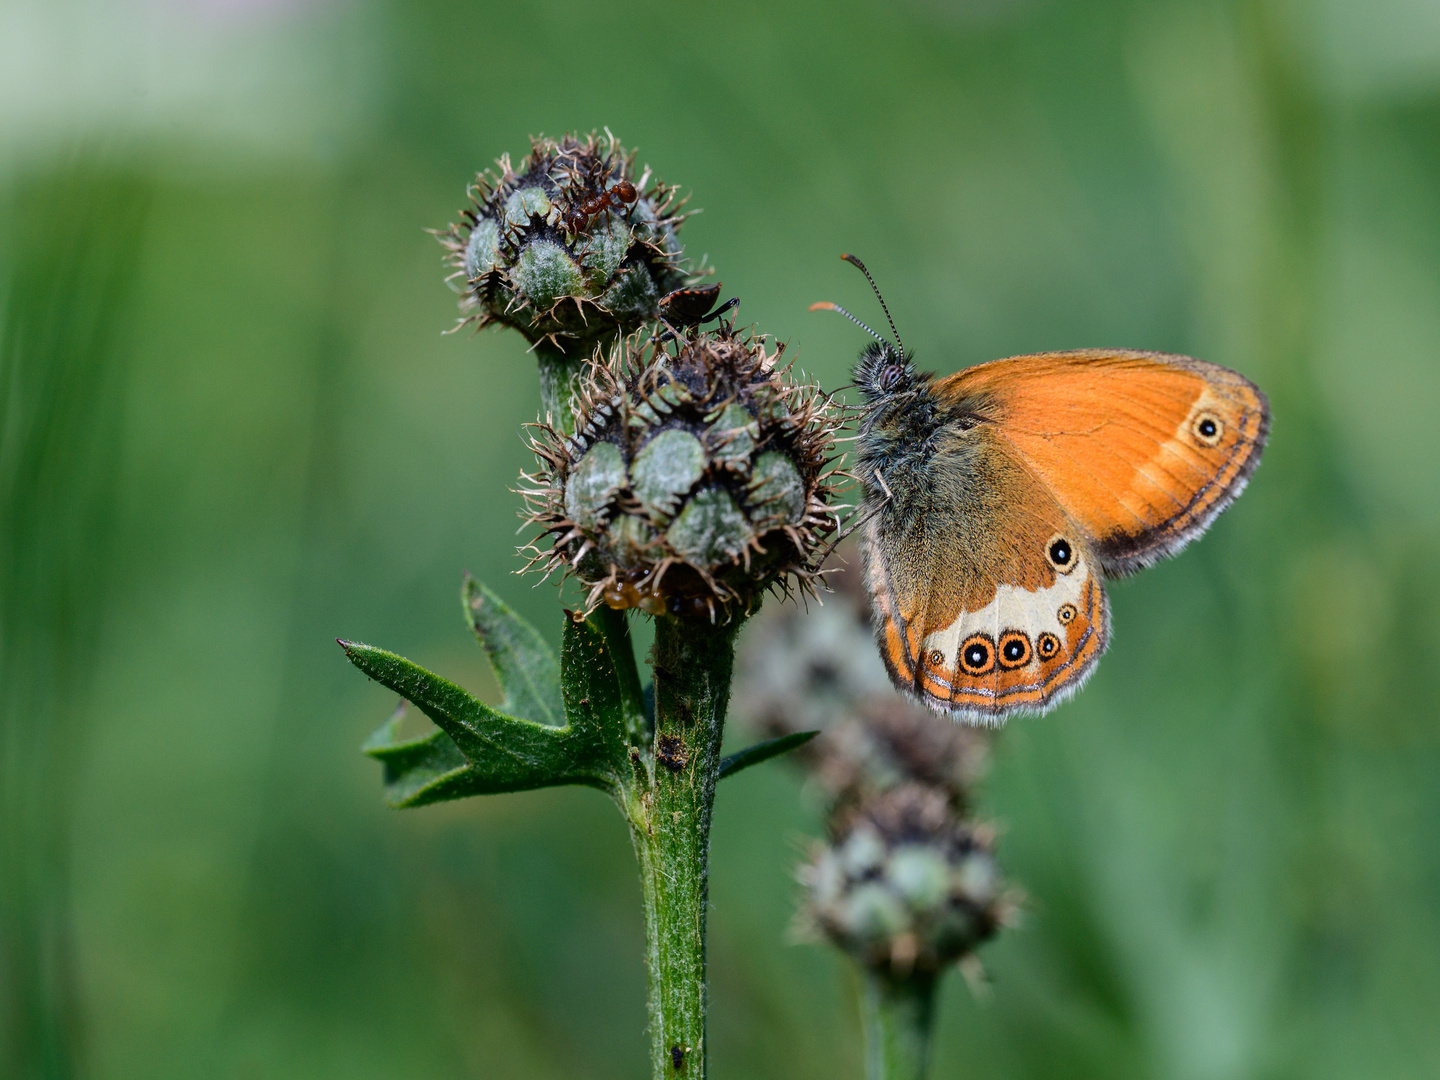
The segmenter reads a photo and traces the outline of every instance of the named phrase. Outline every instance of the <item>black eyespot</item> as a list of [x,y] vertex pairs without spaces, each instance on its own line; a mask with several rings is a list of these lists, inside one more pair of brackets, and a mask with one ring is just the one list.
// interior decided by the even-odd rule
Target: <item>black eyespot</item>
[[1073,604],[1067,603],[1059,608],[1057,612],[1058,621],[1063,625],[1069,624],[1078,614],[1077,610]]
[[1217,446],[1224,432],[1224,422],[1212,412],[1200,412],[1196,417],[1191,428],[1196,440],[1205,446],[1212,447]]
[[936,649],[930,651],[927,657],[927,661],[930,666],[938,668],[944,665],[945,656],[940,650]]
[[1022,667],[1030,662],[1032,653],[1030,641],[1024,633],[1010,629],[1001,636],[999,645],[1001,666],[1007,669]]
[[1062,536],[1055,536],[1050,542],[1047,548],[1048,557],[1054,567],[1063,572],[1068,572],[1073,566],[1075,559],[1075,552],[1069,540]]
[[965,673],[974,676],[986,674],[995,667],[995,649],[993,641],[986,635],[981,633],[973,635],[962,643],[960,650],[960,664]]
[[888,391],[894,389],[900,382],[904,374],[904,369],[902,365],[894,364],[888,364],[881,370],[878,380],[879,385],[882,390]]
[[1058,653],[1060,646],[1059,639],[1053,634],[1046,632],[1041,634],[1037,640],[1037,652],[1042,660],[1047,660],[1053,657]]

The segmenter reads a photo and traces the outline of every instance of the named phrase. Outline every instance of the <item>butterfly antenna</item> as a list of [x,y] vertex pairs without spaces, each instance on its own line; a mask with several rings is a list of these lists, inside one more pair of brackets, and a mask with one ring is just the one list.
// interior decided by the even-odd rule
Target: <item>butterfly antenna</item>
[[903,343],[883,297],[879,289],[868,270],[858,257],[845,252],[841,257],[843,260],[851,263],[859,268],[870,284],[886,316],[902,355],[904,354]]
[[888,347],[890,343],[866,324],[842,307],[832,302],[817,302],[809,307],[810,311],[824,310],[838,312],[859,326],[877,340]]

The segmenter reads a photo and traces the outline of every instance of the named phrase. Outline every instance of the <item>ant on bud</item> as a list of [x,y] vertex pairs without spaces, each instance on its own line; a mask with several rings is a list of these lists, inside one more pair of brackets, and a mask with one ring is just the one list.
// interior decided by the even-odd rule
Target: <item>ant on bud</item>
[[618,180],[609,190],[598,190],[590,189],[593,193],[570,205],[564,215],[565,226],[573,233],[578,233],[588,226],[590,218],[608,209],[619,210],[634,203],[638,197],[637,189],[629,180]]

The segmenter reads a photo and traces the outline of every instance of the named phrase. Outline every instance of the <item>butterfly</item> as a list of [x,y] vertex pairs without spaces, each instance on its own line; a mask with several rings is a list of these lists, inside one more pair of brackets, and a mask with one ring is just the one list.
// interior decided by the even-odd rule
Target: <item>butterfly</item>
[[969,723],[998,724],[1015,713],[1044,713],[1074,694],[1092,673],[1110,638],[1110,616],[1103,579],[1132,573],[1176,552],[1201,534],[1242,491],[1261,458],[1269,427],[1268,399],[1251,381],[1225,367],[1188,357],[1141,351],[1094,349],[1018,356],[981,364],[940,379],[916,370],[873,280],[857,258],[842,255],[866,274],[895,336],[894,345],[834,303],[811,306],[844,314],[874,337],[853,371],[860,403],[855,474],[863,484],[861,545],[880,653],[896,686],[939,713]]

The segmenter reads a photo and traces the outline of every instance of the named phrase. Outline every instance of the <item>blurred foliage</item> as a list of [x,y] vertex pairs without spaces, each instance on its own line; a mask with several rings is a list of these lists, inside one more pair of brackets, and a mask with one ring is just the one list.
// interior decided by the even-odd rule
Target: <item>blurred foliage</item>
[[[73,1072],[80,1012],[69,896],[70,808],[76,796],[74,758],[85,737],[84,705],[112,568],[107,537],[114,528],[121,408],[130,357],[123,330],[148,199],[148,185],[119,173],[56,172],[41,183],[19,185],[12,193],[12,249],[15,254],[0,316],[0,607],[0,869],[0,1060],[19,1063],[21,1075],[66,1075]],[[84,200],[110,224],[100,236],[74,206]]]
[[[472,173],[531,134],[608,125],[705,209],[685,230],[758,326],[798,345],[801,364],[837,387],[861,344],[853,327],[804,312],[817,299],[870,303],[839,251],[865,256],[920,360],[941,370],[1034,349],[1119,345],[1192,353],[1245,371],[1273,397],[1272,447],[1247,494],[1193,550],[1114,589],[1115,644],[1084,695],[1052,716],[1012,724],[998,741],[985,811],[1005,824],[999,857],[1032,899],[1025,924],[984,953],[995,994],[978,1004],[957,980],[942,991],[937,1077],[1420,1077],[1440,1072],[1440,623],[1440,502],[1432,419],[1440,398],[1440,15],[1410,1],[1049,0],[739,5],[182,2],[39,4],[0,7],[0,185],[0,843],[0,1075],[23,1077],[635,1077],[645,1068],[639,888],[623,825],[593,790],[554,790],[391,813],[359,744],[395,702],[349,672],[335,635],[378,641],[497,703],[500,696],[454,607],[461,571],[470,569],[559,646],[556,597],[514,580],[512,484],[526,456],[516,430],[538,403],[533,364],[510,336],[439,336],[454,318],[431,228],[452,220]],[[859,1074],[857,1020],[844,967],[821,949],[785,946],[798,844],[818,823],[786,770],[764,767],[724,785],[714,831],[711,1058],[717,1076],[828,1078]]]

